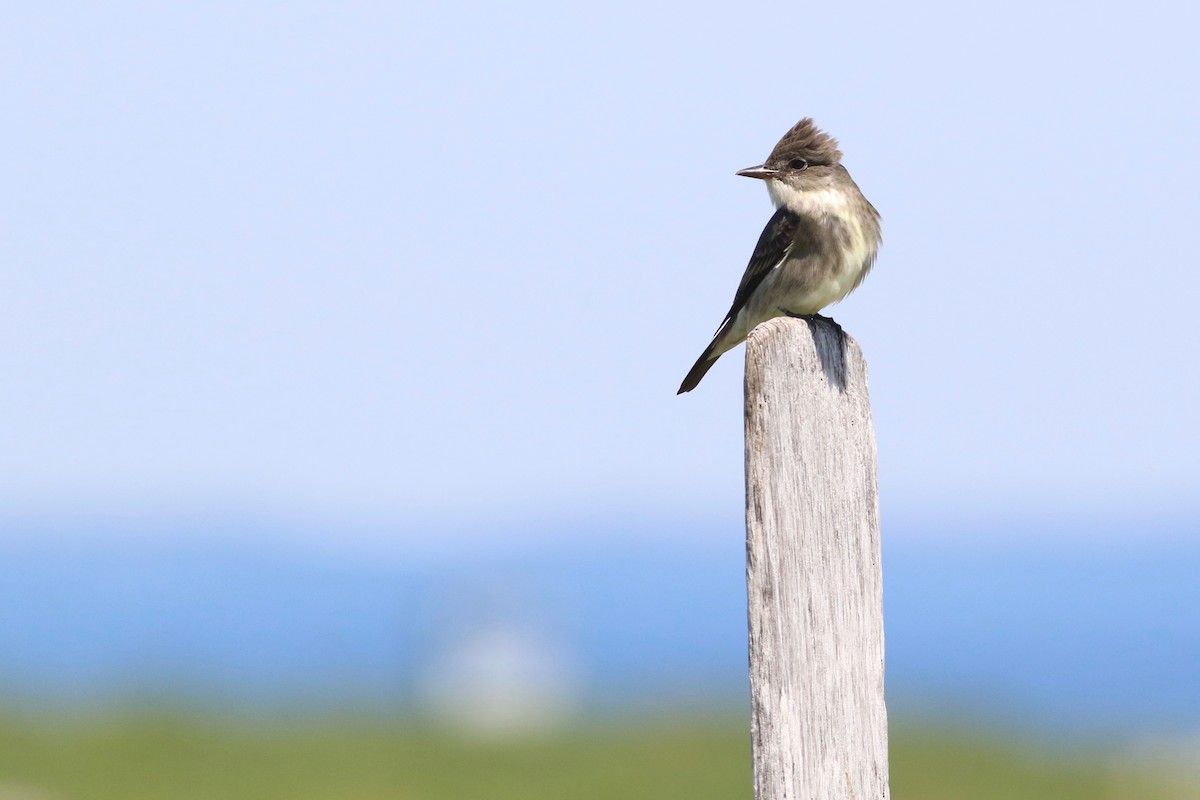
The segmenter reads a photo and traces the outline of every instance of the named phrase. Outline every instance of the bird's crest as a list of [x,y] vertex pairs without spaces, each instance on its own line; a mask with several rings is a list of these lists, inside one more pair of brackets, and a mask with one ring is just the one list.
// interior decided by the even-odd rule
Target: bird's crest
[[769,165],[782,164],[799,157],[811,164],[819,164],[832,165],[840,163],[842,156],[837,140],[816,127],[812,119],[806,117],[789,130],[776,145],[765,163]]

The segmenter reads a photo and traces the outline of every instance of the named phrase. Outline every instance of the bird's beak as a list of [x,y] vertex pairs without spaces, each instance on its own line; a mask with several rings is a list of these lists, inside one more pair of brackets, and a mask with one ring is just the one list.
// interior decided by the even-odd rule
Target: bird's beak
[[754,167],[748,168],[738,171],[736,175],[765,180],[773,178],[777,175],[777,170],[771,169],[761,165]]

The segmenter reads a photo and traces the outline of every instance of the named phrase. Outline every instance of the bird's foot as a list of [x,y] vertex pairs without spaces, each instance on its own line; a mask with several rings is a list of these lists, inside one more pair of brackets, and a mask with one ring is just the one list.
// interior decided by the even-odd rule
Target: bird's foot
[[801,319],[811,322],[821,321],[830,323],[839,333],[845,336],[845,331],[834,319],[822,315],[818,313],[806,314],[800,314],[779,306],[779,311],[783,313],[786,317]]

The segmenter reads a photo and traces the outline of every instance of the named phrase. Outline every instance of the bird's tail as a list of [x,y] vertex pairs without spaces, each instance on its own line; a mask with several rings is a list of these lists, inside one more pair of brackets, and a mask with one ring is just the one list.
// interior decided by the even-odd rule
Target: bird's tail
[[717,351],[718,345],[722,338],[723,329],[721,330],[697,360],[681,384],[677,394],[688,392],[695,388],[720,356],[724,350]]

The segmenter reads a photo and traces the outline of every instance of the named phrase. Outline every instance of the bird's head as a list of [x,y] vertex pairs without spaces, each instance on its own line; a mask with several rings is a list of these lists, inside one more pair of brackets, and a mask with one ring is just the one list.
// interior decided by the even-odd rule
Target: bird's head
[[773,182],[777,181],[797,190],[819,184],[841,162],[842,154],[835,139],[816,127],[811,118],[804,118],[784,135],[761,165],[741,170],[736,174]]

